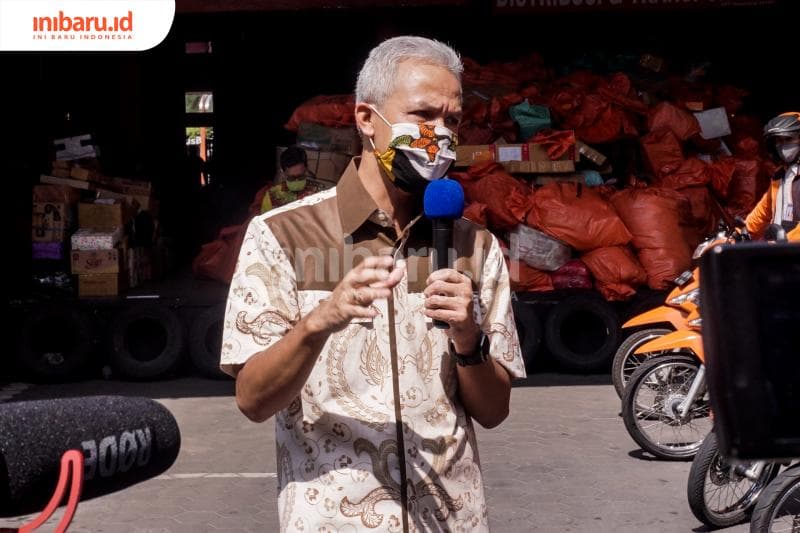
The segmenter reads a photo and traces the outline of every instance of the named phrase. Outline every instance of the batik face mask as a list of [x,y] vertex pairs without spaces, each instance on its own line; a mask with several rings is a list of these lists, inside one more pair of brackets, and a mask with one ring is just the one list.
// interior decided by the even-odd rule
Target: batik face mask
[[431,181],[442,178],[456,158],[454,149],[457,143],[456,135],[444,126],[420,123],[390,123],[373,107],[376,114],[391,128],[392,138],[385,152],[379,152],[371,138],[369,139],[378,162],[388,176],[400,189],[412,194],[418,194],[424,191],[426,185]]

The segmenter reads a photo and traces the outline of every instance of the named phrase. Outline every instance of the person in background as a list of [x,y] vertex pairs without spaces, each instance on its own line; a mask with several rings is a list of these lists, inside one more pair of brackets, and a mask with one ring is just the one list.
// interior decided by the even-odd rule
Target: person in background
[[250,214],[253,216],[267,212],[274,208],[279,207],[324,190],[334,185],[317,179],[308,168],[306,151],[297,146],[291,146],[282,152],[280,159],[281,174],[276,178],[275,184],[269,184],[257,192],[254,201],[251,205]]
[[798,176],[800,172],[800,112],[788,112],[779,115],[770,120],[764,128],[764,136],[770,152],[781,163],[781,167],[772,178],[769,188],[746,219],[747,230],[755,236],[761,237],[768,226],[774,224],[782,226],[786,232],[788,241],[800,241],[800,180]]

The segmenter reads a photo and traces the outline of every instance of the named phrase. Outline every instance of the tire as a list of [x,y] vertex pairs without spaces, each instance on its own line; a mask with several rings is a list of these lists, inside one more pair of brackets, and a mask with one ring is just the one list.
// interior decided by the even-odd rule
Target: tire
[[189,328],[189,354],[193,365],[203,376],[214,379],[220,379],[231,378],[219,369],[223,322],[225,311],[225,303],[205,308],[192,322]]
[[517,330],[520,342],[521,350],[526,369],[531,371],[537,359],[542,337],[542,326],[533,304],[518,301],[514,303],[514,312]]
[[625,387],[634,371],[643,362],[648,359],[651,355],[638,355],[633,352],[643,344],[673,331],[665,328],[651,328],[643,330],[637,331],[628,336],[622,343],[617,350],[613,359],[611,376],[614,387],[619,397],[622,398]]
[[155,305],[141,305],[127,308],[115,317],[110,327],[111,353],[112,364],[125,376],[135,379],[155,379],[163,376],[172,370],[178,363],[185,346],[185,338],[183,325],[177,315],[167,307]]
[[[780,465],[776,463],[765,463],[757,479],[753,482],[743,476],[743,472],[756,463],[747,462],[737,466],[730,464],[719,452],[716,434],[712,431],[704,440],[691,466],[687,488],[688,503],[695,517],[709,527],[720,528],[732,526],[746,520],[763,491],[777,474]],[[735,498],[722,501],[722,497],[726,494]]]
[[[751,525],[751,533],[765,533],[773,531],[797,531],[800,527],[800,464],[796,464],[780,473],[768,486],[761,495],[752,514]],[[780,529],[772,527],[780,524]]]
[[567,298],[558,303],[550,312],[545,325],[545,340],[554,358],[566,369],[581,372],[593,372],[608,366],[618,344],[619,332],[619,324],[617,314],[610,304],[596,296],[576,295]]
[[25,316],[20,327],[15,359],[21,369],[31,375],[33,379],[48,382],[60,382],[69,381],[79,378],[88,365],[95,347],[95,331],[89,316],[79,309],[64,305],[52,305],[44,304]]
[[[643,363],[633,374],[624,393],[622,403],[622,416],[628,433],[641,448],[658,458],[668,460],[691,460],[697,452],[704,438],[711,430],[710,407],[702,391],[692,408],[692,417],[685,423],[678,421],[673,411],[688,391],[700,365],[695,356],[680,354],[669,354],[657,357]],[[659,440],[664,433],[664,427],[670,428],[667,436],[684,439],[674,443]],[[659,431],[658,435],[653,435],[647,430],[654,427]]]

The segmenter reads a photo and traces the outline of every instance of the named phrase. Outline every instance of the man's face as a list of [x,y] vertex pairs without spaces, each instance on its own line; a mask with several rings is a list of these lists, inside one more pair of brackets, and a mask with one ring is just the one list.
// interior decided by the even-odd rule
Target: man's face
[[[462,113],[461,104],[461,86],[458,80],[445,68],[418,62],[414,60],[407,60],[399,65],[394,91],[378,109],[389,122],[425,123],[443,126],[457,134]],[[375,129],[374,143],[380,151],[385,150],[391,140],[391,128],[374,114],[372,124]]]
[[289,167],[284,171],[284,173],[288,181],[292,181],[301,180],[305,178],[307,169],[306,164],[300,163]]

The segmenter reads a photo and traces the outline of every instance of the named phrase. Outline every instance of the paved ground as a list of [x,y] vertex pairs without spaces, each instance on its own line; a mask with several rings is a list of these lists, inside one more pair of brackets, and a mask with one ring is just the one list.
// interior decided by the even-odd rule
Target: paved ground
[[[646,460],[626,433],[619,415],[619,401],[605,376],[578,377],[539,373],[514,387],[510,419],[494,431],[477,430],[487,489],[493,532],[561,531],[580,532],[676,532],[705,531],[689,510],[684,492],[690,463],[669,463]],[[62,386],[0,387],[0,401],[94,394],[125,394],[149,396],[162,402],[177,418],[183,438],[179,459],[166,475],[110,495],[81,503],[71,532],[197,533],[202,532],[269,532],[277,530],[275,495],[276,489],[273,423],[252,424],[239,414],[232,399],[232,383],[185,379],[152,384],[94,381]],[[24,519],[0,519],[0,528],[18,526]],[[746,524],[723,530],[730,533],[750,531]]]

